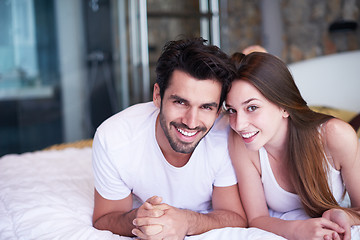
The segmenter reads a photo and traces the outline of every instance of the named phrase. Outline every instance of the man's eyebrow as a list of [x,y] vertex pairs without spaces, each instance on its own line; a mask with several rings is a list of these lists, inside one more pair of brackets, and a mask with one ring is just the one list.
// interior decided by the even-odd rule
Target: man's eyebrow
[[[170,95],[170,99],[180,101],[187,103],[189,103],[189,101],[177,95]],[[213,107],[217,108],[219,106],[218,103],[214,102],[209,102],[211,103],[205,103],[201,105],[204,106],[209,107]]]
[[183,102],[187,102],[189,101],[177,95],[170,95],[170,99],[175,100],[181,101]]
[[210,107],[218,108],[216,107],[218,107],[218,103],[214,102],[210,102],[212,103],[207,103],[203,104],[203,106]]

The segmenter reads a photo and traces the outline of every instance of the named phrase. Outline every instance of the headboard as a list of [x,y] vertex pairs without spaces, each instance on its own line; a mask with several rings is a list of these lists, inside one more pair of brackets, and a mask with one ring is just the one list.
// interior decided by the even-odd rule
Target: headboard
[[288,66],[303,97],[307,101],[308,105],[326,106],[354,111],[360,113],[360,50],[356,51],[344,52],[320,57],[290,64]]

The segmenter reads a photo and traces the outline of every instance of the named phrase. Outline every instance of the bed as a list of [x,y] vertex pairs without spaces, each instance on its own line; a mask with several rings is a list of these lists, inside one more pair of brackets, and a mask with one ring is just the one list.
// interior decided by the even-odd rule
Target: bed
[[[92,227],[93,193],[94,189],[91,162],[91,139],[70,144],[60,144],[43,150],[19,154],[9,154],[0,158],[0,240],[27,239],[43,240],[48,239],[68,239],[85,240],[98,239],[107,240],[130,239],[132,238],[118,236],[108,231],[101,231]],[[214,230],[197,236],[187,237],[186,240],[211,239],[241,239],[246,240],[263,239],[285,239],[271,233],[255,228],[244,229],[240,228],[226,228]],[[352,234],[354,239],[360,239],[360,228],[353,227]]]
[[[91,140],[74,143],[54,146],[45,150],[18,154],[9,154],[0,158],[0,240],[27,239],[68,239],[84,240],[99,239],[105,240],[130,239],[132,238],[118,236],[108,231],[101,231],[92,227],[93,191],[94,191],[93,176],[91,165]],[[256,228],[247,229],[225,228],[224,229],[211,231],[201,235],[187,238],[188,239],[219,239],[223,238],[230,239],[284,239]]]
[[[0,240],[12,239],[105,239],[130,239],[126,237],[121,237],[108,231],[100,231],[92,227],[93,193],[94,189],[91,162],[91,140],[86,140],[73,143],[56,145],[44,150],[19,154],[9,154],[0,158]],[[360,137],[360,101],[358,93],[360,69],[358,65],[360,58],[360,50],[313,59],[293,64],[289,66],[300,89],[308,103],[313,105],[314,110],[330,114],[350,122]],[[188,237],[186,239],[252,239],[284,239],[270,233],[257,229],[225,228],[208,232],[198,236]],[[352,239],[360,239],[360,226],[352,228]],[[334,85],[339,87],[326,88]]]

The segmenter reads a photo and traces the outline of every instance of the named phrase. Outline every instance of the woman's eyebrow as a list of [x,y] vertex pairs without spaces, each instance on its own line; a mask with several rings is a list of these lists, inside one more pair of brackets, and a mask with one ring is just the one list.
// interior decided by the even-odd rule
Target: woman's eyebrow
[[243,105],[246,104],[251,103],[249,102],[256,100],[260,100],[256,98],[251,98],[247,100],[242,103]]
[[[256,98],[251,98],[241,103],[241,105],[245,105],[251,102],[251,101],[260,100]],[[226,100],[225,103],[225,107],[228,107],[226,108],[231,107],[233,107],[231,105],[226,103]]]

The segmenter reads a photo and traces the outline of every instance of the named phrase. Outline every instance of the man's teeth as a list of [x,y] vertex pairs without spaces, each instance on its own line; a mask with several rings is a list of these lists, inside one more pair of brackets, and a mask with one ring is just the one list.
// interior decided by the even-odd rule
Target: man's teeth
[[177,128],[178,131],[182,134],[189,137],[193,136],[198,132],[192,132],[192,133],[184,131],[184,130]]
[[258,133],[256,132],[252,132],[254,133],[250,133],[242,134],[243,139],[244,138],[249,138],[255,135],[256,134]]

